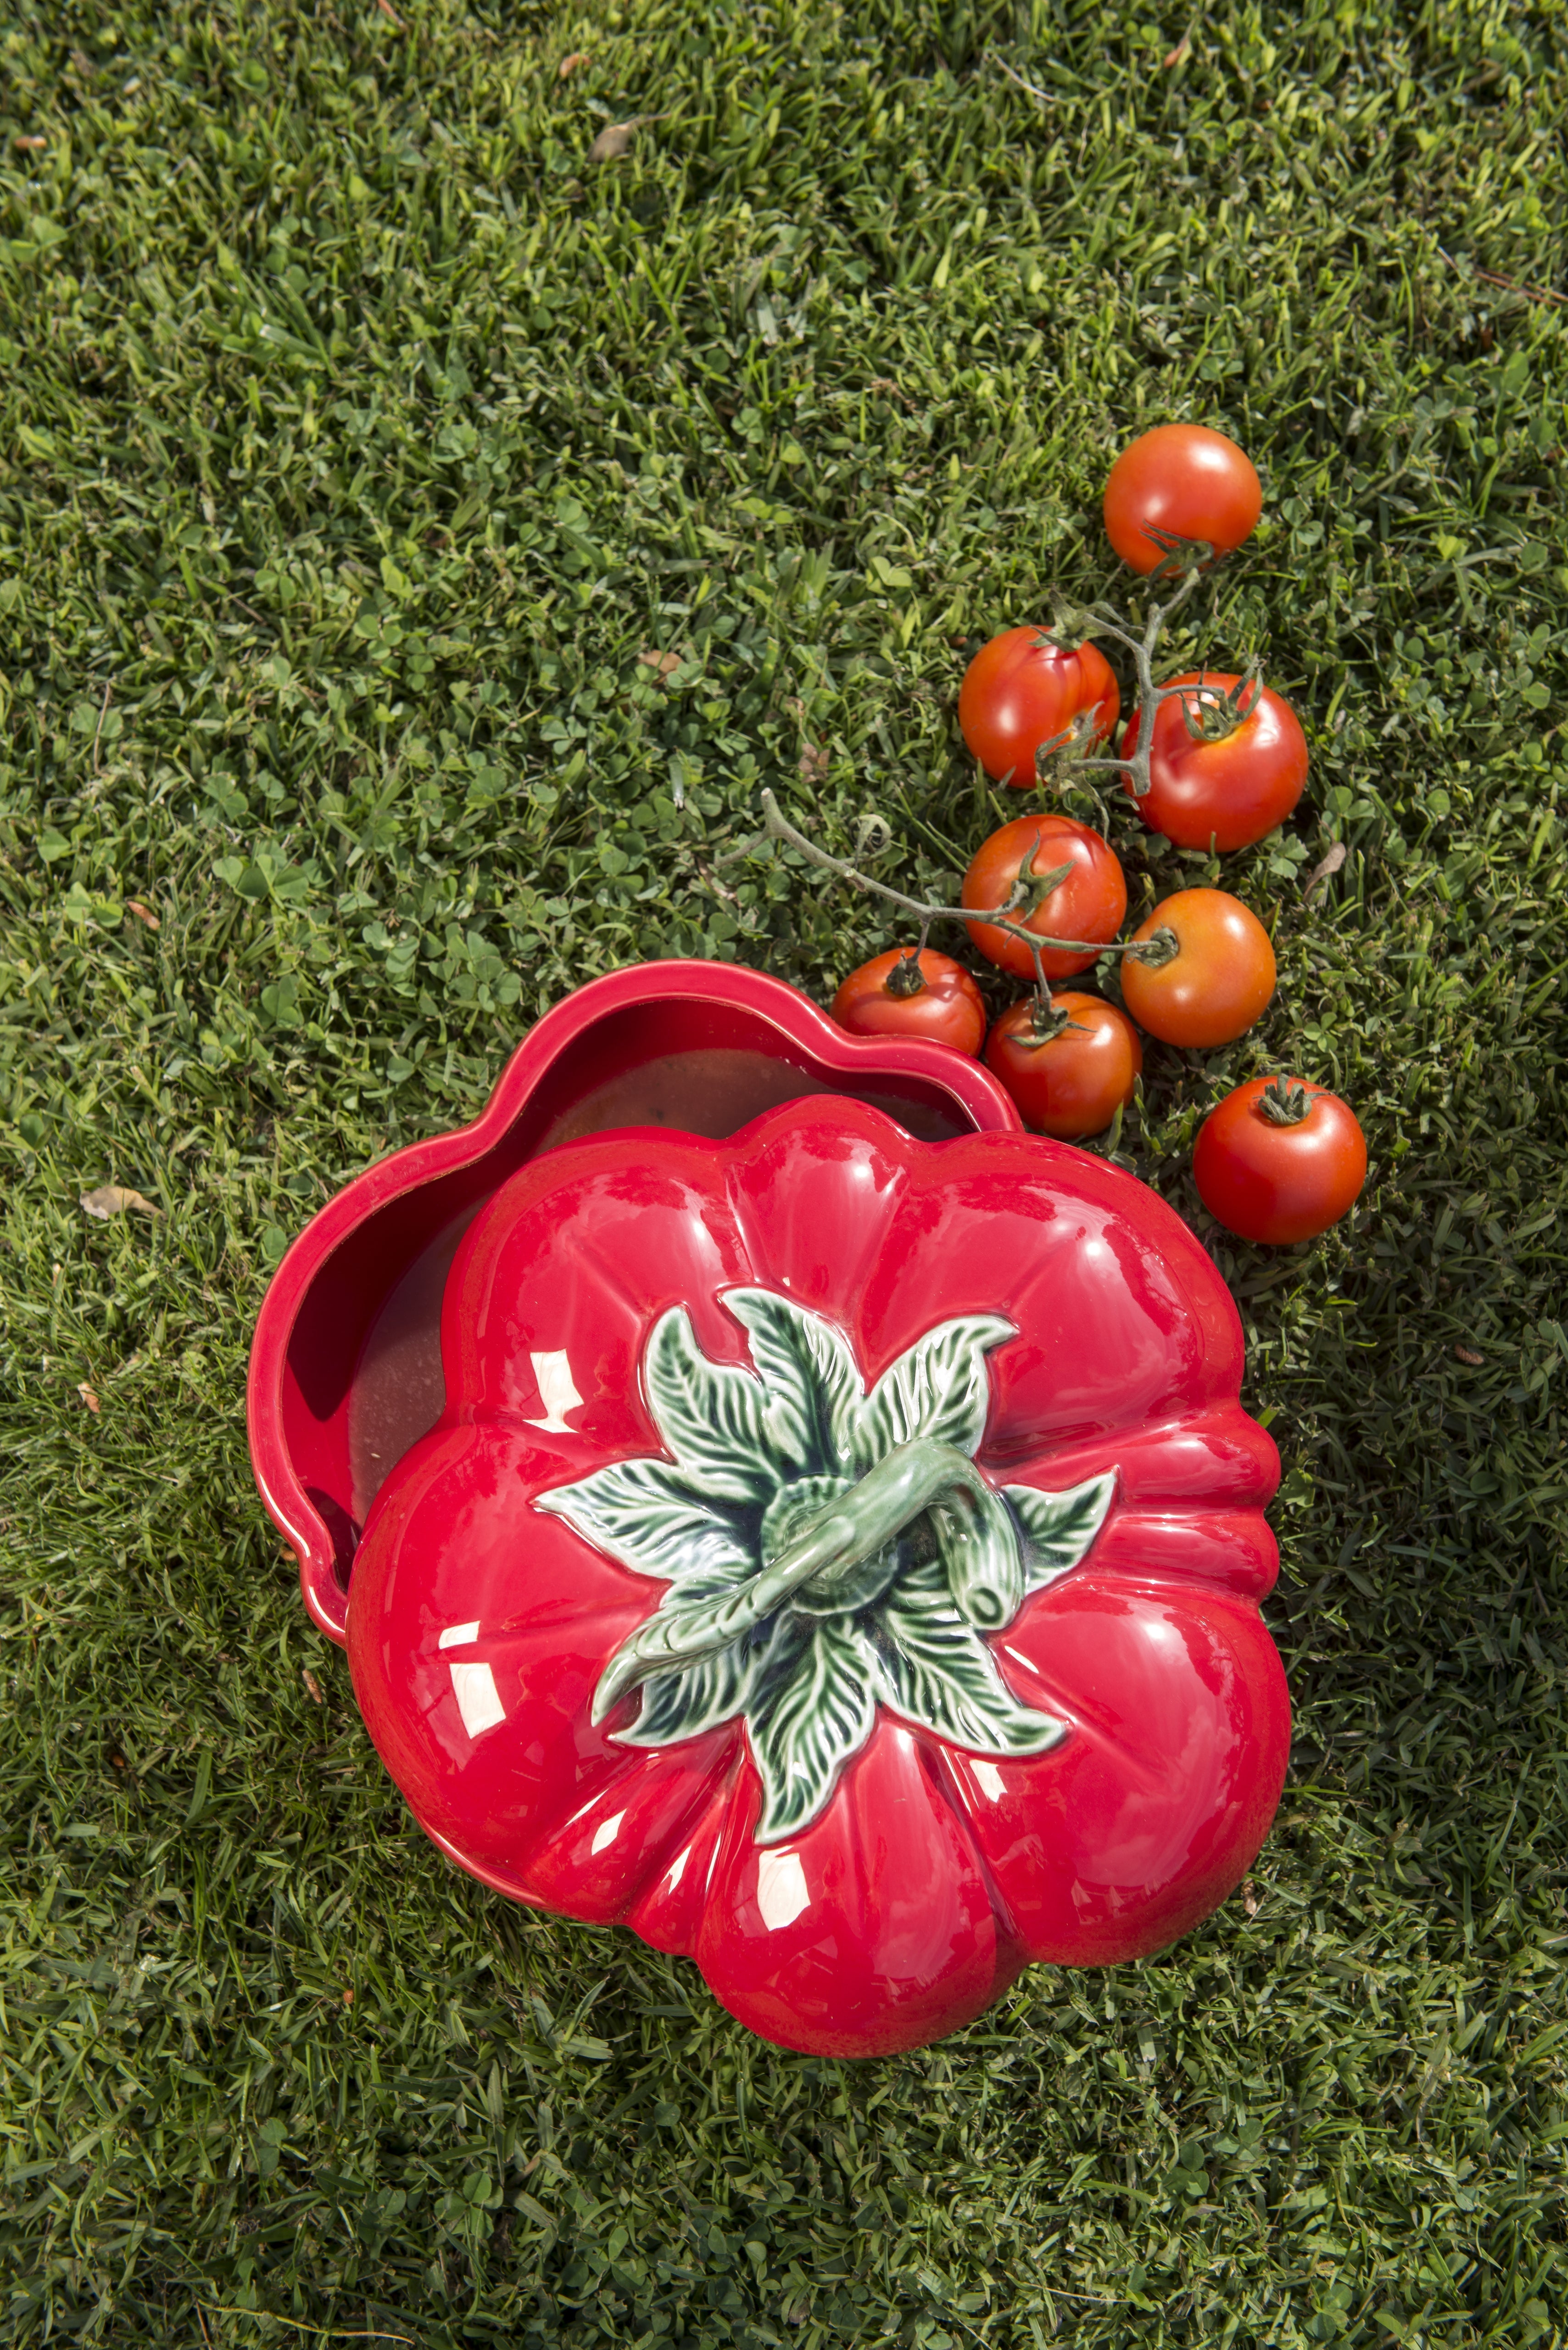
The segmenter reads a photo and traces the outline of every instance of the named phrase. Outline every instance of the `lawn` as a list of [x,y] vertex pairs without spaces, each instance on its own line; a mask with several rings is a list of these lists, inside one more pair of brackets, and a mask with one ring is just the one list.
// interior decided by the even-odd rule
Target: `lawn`
[[[0,20],[0,1149],[4,1169],[2,2339],[131,2345],[1192,2345],[1563,2344],[1568,2105],[1563,1164],[1568,401],[1563,0],[1365,0],[1139,14],[1094,0],[530,7],[446,0],[15,0]],[[1298,1732],[1280,1820],[1243,1891],[1167,1956],[1093,1976],[1033,1970],[984,2022],[921,2055],[856,2065],[800,2060],[745,2037],[684,1961],[514,1908],[452,1872],[405,1816],[250,1483],[242,1411],[247,1339],[270,1269],[312,1208],[377,1154],[473,1114],[527,1023],[576,983],[643,955],[752,961],[826,998],[852,961],[895,941],[874,909],[786,856],[716,861],[753,832],[763,787],[840,852],[887,818],[879,874],[946,893],[999,809],[963,756],[952,712],[965,641],[1115,582],[1096,503],[1111,455],[1137,428],[1181,416],[1231,430],[1264,472],[1267,522],[1171,648],[1266,663],[1309,727],[1314,775],[1287,829],[1221,869],[1275,931],[1282,985],[1262,1027],[1217,1055],[1155,1049],[1123,1152],[1212,1240],[1250,1330],[1250,1401],[1281,1442],[1282,1580],[1267,1613],[1290,1669]],[[1187,1170],[1196,1124],[1230,1083],[1285,1066],[1334,1086],[1363,1116],[1374,1172],[1353,1218],[1316,1245],[1252,1251],[1203,1223]],[[1136,911],[1203,870],[1115,813]],[[92,1220],[78,1197],[109,1180],[159,1210]]]

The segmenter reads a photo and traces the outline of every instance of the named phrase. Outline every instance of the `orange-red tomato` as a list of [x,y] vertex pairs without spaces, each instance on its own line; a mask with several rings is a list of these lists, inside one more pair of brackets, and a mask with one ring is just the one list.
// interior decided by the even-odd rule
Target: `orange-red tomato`
[[1103,740],[1113,732],[1120,709],[1119,689],[1108,663],[1092,642],[1069,650],[1047,639],[1038,627],[1016,627],[996,636],[978,652],[966,671],[959,694],[958,716],[966,745],[993,779],[1023,790],[1036,785],[1035,754],[1039,745],[1064,733],[1084,712],[1093,712],[1095,739]]
[[[1017,819],[995,831],[980,847],[964,878],[961,900],[965,909],[1000,910],[1023,867],[1040,877],[1065,865],[1067,875],[1032,912],[1023,909],[1008,918],[1041,935],[1088,941],[1107,941],[1114,938],[1127,911],[1127,889],[1120,863],[1104,838],[1085,826],[1059,814],[1044,813]],[[977,920],[967,925],[973,944],[991,961],[1023,977],[1033,977],[1035,965],[1029,947],[992,924]],[[1096,945],[1085,951],[1043,950],[1042,963],[1047,979],[1067,978],[1090,967],[1097,958]]]
[[1124,1013],[1105,1000],[1075,991],[1052,995],[1049,1009],[1069,1024],[1037,1042],[1036,1000],[1033,995],[1012,1006],[992,1025],[983,1058],[1007,1088],[1029,1128],[1058,1139],[1073,1141],[1105,1130],[1119,1107],[1130,1101],[1144,1056],[1137,1033]]
[[1355,1116],[1340,1098],[1323,1088],[1293,1079],[1253,1079],[1229,1094],[1204,1122],[1194,1150],[1193,1173],[1200,1198],[1216,1220],[1242,1238],[1276,1245],[1312,1238],[1342,1218],[1360,1193],[1368,1170],[1365,1138]]
[[917,1036],[940,1042],[970,1055],[978,1055],[985,1033],[986,1011],[980,989],[971,975],[952,959],[929,949],[919,954],[918,966],[921,985],[907,993],[894,974],[909,970],[908,951],[899,949],[879,955],[853,972],[841,985],[833,1002],[832,1015],[850,1034]]
[[1175,934],[1179,950],[1171,960],[1156,967],[1127,955],[1122,958],[1121,983],[1125,1005],[1139,1025],[1158,1038],[1179,1046],[1209,1047],[1233,1040],[1252,1025],[1272,998],[1277,963],[1266,930],[1246,906],[1225,891],[1199,888],[1178,892],[1159,904],[1132,935],[1140,943],[1165,929]]
[[[1230,851],[1252,844],[1285,819],[1300,798],[1310,764],[1304,733],[1289,702],[1270,689],[1254,686],[1238,697],[1236,723],[1213,740],[1189,734],[1184,708],[1197,727],[1242,680],[1233,673],[1189,672],[1171,681],[1172,686],[1205,689],[1160,702],[1156,712],[1150,749],[1150,790],[1136,803],[1145,823],[1182,847]],[[1129,759],[1136,745],[1141,713],[1135,713],[1123,740],[1121,756]]]
[[1261,515],[1262,499],[1260,479],[1249,458],[1229,437],[1208,427],[1171,423],[1153,429],[1127,446],[1113,465],[1104,494],[1104,524],[1116,552],[1138,573],[1153,572],[1179,539],[1209,542],[1217,555],[1231,552],[1250,536]]

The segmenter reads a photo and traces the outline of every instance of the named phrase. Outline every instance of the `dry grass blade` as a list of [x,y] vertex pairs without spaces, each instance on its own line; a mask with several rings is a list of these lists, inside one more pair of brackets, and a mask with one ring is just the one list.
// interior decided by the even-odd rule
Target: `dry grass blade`
[[593,141],[588,151],[587,160],[589,163],[598,163],[618,158],[626,153],[639,130],[669,118],[667,112],[635,117],[620,122],[607,125]]
[[557,78],[564,81],[580,68],[591,61],[589,52],[573,52],[563,58],[557,69]]
[[1346,860],[1347,850],[1344,841],[1335,841],[1311,872],[1303,888],[1303,901],[1309,900],[1321,884],[1342,869]]
[[78,1382],[76,1392],[90,1414],[99,1415],[101,1409],[100,1400],[97,1393],[85,1382]]
[[[1568,295],[1560,290],[1520,280],[1482,266],[1472,260],[1469,265],[1472,276],[1481,283],[1519,295],[1527,299],[1568,307]],[[1458,274],[1464,275],[1463,265],[1442,247],[1438,246],[1440,255]]]
[[113,1184],[104,1184],[79,1195],[78,1203],[89,1217],[104,1222],[127,1211],[132,1211],[152,1217],[161,1217],[162,1210],[135,1189]]
[[987,50],[986,61],[993,65],[1009,79],[1045,107],[1053,104],[1050,94],[1022,75],[994,50]]
[[600,163],[618,157],[627,152],[643,118],[635,118],[625,121],[607,125],[594,140],[588,151],[587,161],[591,163]]

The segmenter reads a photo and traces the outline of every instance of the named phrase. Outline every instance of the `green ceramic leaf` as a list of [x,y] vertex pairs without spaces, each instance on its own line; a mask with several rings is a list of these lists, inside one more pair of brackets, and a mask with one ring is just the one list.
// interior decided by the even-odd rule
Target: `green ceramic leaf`
[[764,1390],[760,1380],[746,1368],[710,1363],[699,1349],[686,1310],[676,1306],[661,1316],[649,1339],[644,1357],[643,1376],[650,1409],[663,1441],[696,1493],[706,1499],[766,1503],[794,1463],[780,1451],[766,1423]]
[[574,1483],[536,1495],[534,1506],[543,1513],[561,1515],[591,1544],[635,1572],[676,1583],[709,1586],[730,1582],[756,1571],[756,1550],[738,1534],[726,1515],[708,1508],[693,1495],[677,1470],[659,1460],[646,1459],[615,1462]]
[[629,1746],[664,1747],[742,1717],[764,1794],[757,1841],[774,1844],[805,1827],[829,1802],[845,1765],[872,1734],[879,1703],[955,1746],[998,1757],[1042,1752],[1065,1735],[1066,1724],[1012,1695],[982,1636],[1012,1622],[1026,1594],[1078,1562],[1100,1530],[1115,1489],[1114,1471],[1061,1494],[1014,1485],[1000,1495],[973,1466],[992,1400],[986,1354],[1015,1333],[1001,1315],[959,1316],[924,1334],[867,1395],[848,1337],[827,1319],[774,1292],[746,1287],[724,1301],[747,1334],[753,1368],[707,1361],[682,1307],[655,1324],[642,1362],[646,1394],[670,1460],[615,1463],[536,1498],[613,1558],[667,1585],[655,1609],[608,1659],[593,1695],[596,1723],[638,1691],[637,1718],[613,1735]]
[[776,1843],[805,1827],[827,1804],[845,1764],[866,1743],[876,1721],[875,1662],[853,1619],[838,1617],[816,1620],[809,1647],[770,1705],[748,1713],[748,1734],[763,1790],[763,1805],[754,1838],[759,1845]]
[[767,1419],[776,1444],[792,1456],[798,1470],[809,1472],[836,1468],[846,1447],[844,1432],[863,1399],[862,1384],[847,1338],[833,1323],[782,1295],[758,1288],[727,1292],[723,1303],[747,1330],[752,1356],[768,1395]]
[[929,1565],[899,1581],[879,1609],[876,1649],[882,1699],[898,1713],[962,1749],[986,1755],[1018,1756],[1044,1752],[1064,1737],[1067,1724],[1017,1700],[1003,1682],[987,1644],[955,1607],[938,1566]]
[[597,1723],[629,1690],[670,1670],[688,1669],[748,1638],[777,1613],[783,1596],[764,1573],[718,1589],[693,1594],[675,1586],[666,1593],[657,1611],[639,1626],[609,1659],[595,1689],[591,1718]]
[[750,1635],[681,1671],[655,1676],[642,1685],[640,1711],[634,1724],[614,1734],[619,1742],[640,1747],[664,1746],[706,1731],[766,1701],[768,1693],[786,1678],[809,1637],[810,1627],[785,1611],[758,1635]]
[[896,1447],[918,1436],[933,1435],[972,1456],[983,1437],[991,1399],[985,1352],[1016,1335],[1014,1325],[1000,1315],[978,1315],[955,1318],[929,1331],[888,1367],[857,1414],[854,1432],[855,1466],[862,1472]]
[[641,1703],[636,1722],[613,1733],[618,1742],[639,1747],[657,1747],[677,1742],[721,1724],[744,1710],[750,1694],[753,1653],[750,1641],[738,1641],[680,1671],[654,1676],[641,1685]]
[[1116,1476],[1114,1471],[1062,1492],[1046,1492],[1038,1489],[1015,1485],[1003,1488],[1005,1498],[1018,1516],[1024,1531],[1026,1588],[1033,1592],[1080,1562],[1099,1533],[1114,1497]]

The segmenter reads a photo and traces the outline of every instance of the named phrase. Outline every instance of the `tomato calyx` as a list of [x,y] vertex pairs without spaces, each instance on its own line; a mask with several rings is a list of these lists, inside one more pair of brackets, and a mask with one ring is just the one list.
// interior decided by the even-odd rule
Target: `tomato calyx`
[[1255,710],[1262,691],[1261,669],[1251,669],[1224,692],[1206,684],[1201,671],[1196,685],[1162,690],[1161,699],[1179,698],[1181,715],[1189,742],[1214,743],[1223,741],[1238,731]]
[[921,944],[905,951],[883,983],[886,993],[897,1000],[909,1000],[926,990],[928,983],[920,967]]
[[1066,729],[1039,743],[1034,753],[1035,779],[1037,784],[1046,780],[1049,772],[1059,759],[1082,757],[1090,744],[1099,739],[1093,711],[1079,714]]
[[1036,992],[1029,1000],[1033,1008],[1028,1026],[1010,1033],[1008,1043],[1020,1050],[1032,1052],[1050,1044],[1071,1028],[1088,1034],[1087,1024],[1073,1019],[1069,1014],[1053,1003],[1048,993]]
[[1004,901],[992,911],[1002,916],[1015,914],[1033,915],[1049,896],[1070,877],[1074,869],[1071,862],[1063,863],[1043,873],[1033,870],[1033,860],[1039,849],[1041,837],[1037,834]]
[[1129,942],[1123,951],[1127,956],[1152,970],[1162,968],[1176,959],[1181,951],[1180,941],[1174,929],[1163,924],[1147,940]]
[[1146,576],[1152,580],[1169,577],[1191,569],[1197,570],[1206,568],[1216,560],[1216,551],[1212,542],[1189,537],[1146,521],[1142,525],[1142,535],[1161,550],[1161,561]]
[[1256,1107],[1266,1120],[1276,1127],[1287,1128],[1303,1123],[1310,1113],[1316,1097],[1296,1079],[1275,1077],[1258,1097]]
[[1094,629],[1087,610],[1083,608],[1056,603],[1052,624],[1036,631],[1033,639],[1033,649],[1074,655],[1083,652],[1093,641]]

